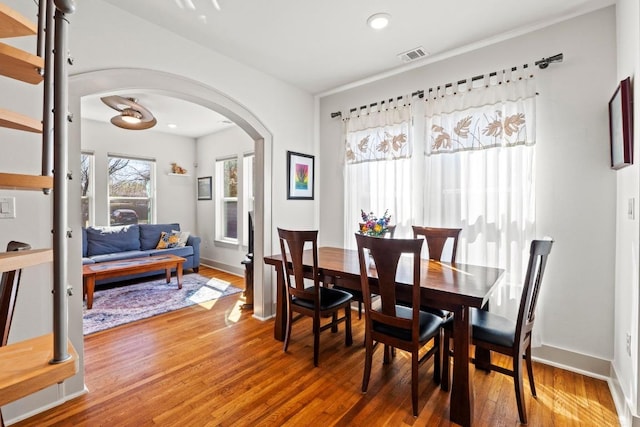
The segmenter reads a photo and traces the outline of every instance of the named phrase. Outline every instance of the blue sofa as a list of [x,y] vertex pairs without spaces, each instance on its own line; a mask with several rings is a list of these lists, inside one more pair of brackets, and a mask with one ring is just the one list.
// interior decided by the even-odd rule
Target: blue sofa
[[[161,236],[162,232],[170,233],[174,231],[180,231],[180,224],[175,223],[171,224],[140,224],[120,226],[100,227],[90,227],[82,229],[82,257],[83,265],[88,264],[165,254],[171,254],[186,258],[182,268],[198,272],[200,261],[200,237],[189,235],[185,245],[181,247],[173,247],[165,249],[156,249]],[[95,284],[101,284],[147,276],[161,274],[164,270],[101,280]]]

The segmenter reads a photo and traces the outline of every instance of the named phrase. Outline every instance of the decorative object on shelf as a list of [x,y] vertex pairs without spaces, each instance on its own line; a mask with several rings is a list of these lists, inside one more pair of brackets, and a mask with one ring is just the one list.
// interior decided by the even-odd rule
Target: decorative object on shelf
[[611,162],[611,169],[618,169],[633,164],[633,103],[630,78],[628,77],[621,81],[609,103],[609,111]]
[[187,173],[187,170],[177,164],[177,163],[173,162],[175,163],[171,163],[172,169],[172,173],[175,174],[183,175]]
[[360,222],[360,228],[359,233],[371,236],[382,237],[388,230],[388,225],[391,219],[391,215],[389,214],[388,209],[385,211],[383,216],[379,218],[375,216],[374,212],[367,213],[361,209],[362,224]]
[[198,179],[197,196],[198,200],[212,200],[212,177],[210,176],[208,177],[199,177]]
[[287,199],[314,200],[314,156],[288,151],[287,154],[288,183],[287,190]]

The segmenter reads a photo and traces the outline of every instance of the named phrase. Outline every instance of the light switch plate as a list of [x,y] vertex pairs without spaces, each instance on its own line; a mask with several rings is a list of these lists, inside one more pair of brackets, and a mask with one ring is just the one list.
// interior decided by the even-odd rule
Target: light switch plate
[[15,197],[5,197],[0,199],[0,219],[14,218],[16,217],[15,208]]

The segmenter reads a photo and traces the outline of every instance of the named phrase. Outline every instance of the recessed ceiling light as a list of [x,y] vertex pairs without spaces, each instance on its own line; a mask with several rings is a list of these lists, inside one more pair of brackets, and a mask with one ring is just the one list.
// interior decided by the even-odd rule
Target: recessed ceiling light
[[384,28],[388,26],[391,16],[386,13],[377,13],[367,18],[367,23],[371,28],[375,30],[379,30]]
[[172,129],[178,128],[177,127],[177,125],[173,123],[169,123],[167,126]]

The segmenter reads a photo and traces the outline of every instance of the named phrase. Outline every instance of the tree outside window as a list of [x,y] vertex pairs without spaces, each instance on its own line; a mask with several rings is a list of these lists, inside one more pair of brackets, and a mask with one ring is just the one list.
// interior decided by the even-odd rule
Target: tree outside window
[[121,225],[143,223],[152,223],[154,217],[153,213],[154,205],[153,201],[154,189],[153,190],[155,162],[147,160],[117,157],[109,157],[108,171],[109,181],[109,201],[110,225]]
[[93,224],[94,220],[94,155],[89,153],[81,153],[80,175],[81,193],[81,211],[83,228]]

